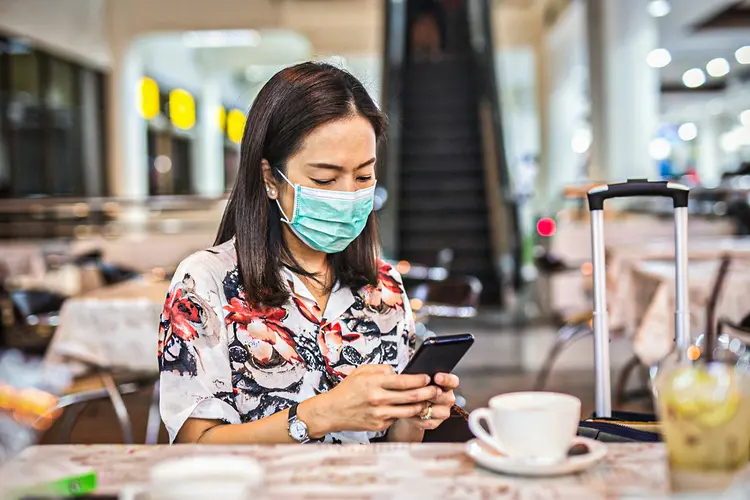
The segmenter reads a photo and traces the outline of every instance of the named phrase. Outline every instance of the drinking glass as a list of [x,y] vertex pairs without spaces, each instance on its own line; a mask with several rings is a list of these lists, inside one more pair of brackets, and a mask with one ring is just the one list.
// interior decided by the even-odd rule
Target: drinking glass
[[657,406],[667,450],[672,491],[723,491],[730,486],[736,474],[747,466],[750,455],[750,378],[746,370],[736,365],[717,362],[677,366],[657,380],[658,391]]

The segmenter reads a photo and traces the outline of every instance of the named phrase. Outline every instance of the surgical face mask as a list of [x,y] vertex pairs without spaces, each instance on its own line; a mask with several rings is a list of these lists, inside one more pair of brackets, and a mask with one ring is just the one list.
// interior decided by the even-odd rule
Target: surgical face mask
[[329,254],[343,251],[349,244],[361,234],[373,207],[375,185],[353,192],[345,192],[311,188],[292,184],[280,170],[279,172],[284,179],[294,190],[294,207],[291,218],[285,214],[278,200],[276,202],[283,216],[282,221],[288,224],[292,231],[304,242],[313,249]]

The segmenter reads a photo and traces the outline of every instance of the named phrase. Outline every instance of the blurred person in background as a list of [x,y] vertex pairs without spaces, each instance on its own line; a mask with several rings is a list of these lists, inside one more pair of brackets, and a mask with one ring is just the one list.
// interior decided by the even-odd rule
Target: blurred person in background
[[434,12],[427,11],[420,14],[414,22],[412,29],[412,49],[414,54],[419,57],[438,58],[441,53],[441,43],[439,26]]
[[386,120],[359,81],[350,74],[327,64],[305,63],[281,70],[263,87],[249,112],[241,148],[240,169],[213,248],[193,254],[179,265],[166,300],[160,325],[161,414],[173,442],[229,443],[277,443],[323,441],[329,443],[367,443],[377,438],[392,441],[421,441],[425,430],[435,428],[449,416],[458,379],[452,374],[438,374],[432,386],[427,375],[400,375],[410,356],[414,338],[414,321],[399,274],[380,258],[376,219],[372,210],[376,176],[376,150],[385,133]]
[[437,59],[442,55],[444,44],[444,21],[443,8],[439,1],[431,0],[423,0],[414,3],[413,7],[416,11],[410,30],[411,36],[411,50],[414,56],[421,58]]

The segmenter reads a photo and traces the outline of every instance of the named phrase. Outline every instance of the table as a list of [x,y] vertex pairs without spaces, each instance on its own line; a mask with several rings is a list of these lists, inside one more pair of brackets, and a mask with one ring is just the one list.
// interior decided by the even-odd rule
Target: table
[[114,238],[95,237],[87,239],[74,240],[71,244],[70,251],[71,255],[78,255],[95,250],[101,251],[105,262],[117,265],[143,273],[147,273],[158,267],[168,269],[176,267],[182,260],[197,251],[209,248],[213,245],[215,234],[206,232],[198,233],[164,234],[155,233],[141,234],[129,234]]
[[[607,247],[607,255],[609,289],[608,300],[610,308],[610,328],[615,329],[624,329],[632,333],[639,327],[639,322],[645,308],[639,303],[654,293],[648,290],[649,283],[638,277],[648,273],[648,265],[643,262],[666,261],[674,261],[674,240],[660,239],[639,244],[630,244]],[[704,238],[691,238],[688,243],[688,252],[691,265],[689,280],[699,280],[704,286],[710,275],[705,273],[718,265],[719,259],[724,255],[729,255],[735,260],[750,259],[750,238],[722,237]],[[674,282],[674,266],[665,267],[663,262],[659,276],[666,277]],[[708,268],[699,264],[708,260]],[[741,264],[737,263],[734,267],[735,271]]]
[[[638,298],[633,301],[633,315],[640,320],[635,334],[634,351],[645,364],[653,364],[669,352],[673,344],[674,330],[674,308],[675,304],[674,265],[673,261],[654,260],[639,262],[634,267],[633,286],[638,292]],[[720,263],[717,259],[707,261],[692,261],[688,263],[689,281],[689,291],[690,331],[693,338],[705,332],[707,302],[711,293]],[[738,322],[750,312],[750,304],[747,299],[750,295],[750,271],[745,262],[733,261],[717,305],[717,319],[725,317]]]
[[96,366],[114,370],[121,369],[137,372],[156,373],[158,369],[157,360],[158,329],[159,319],[169,285],[169,281],[158,281],[144,277],[93,291],[66,301],[60,313],[59,324],[46,355],[46,362],[72,364],[76,375],[80,375],[89,366]]
[[0,470],[0,484],[7,488],[24,480],[41,481],[40,472],[56,463],[95,469],[99,473],[100,494],[115,494],[126,484],[146,481],[151,465],[166,459],[206,454],[236,455],[256,458],[267,472],[265,498],[337,498],[360,499],[386,498],[507,499],[538,499],[569,498],[573,499],[620,498],[627,494],[642,498],[666,498],[668,484],[664,449],[662,444],[610,444],[608,454],[602,462],[582,474],[554,478],[530,479],[500,475],[478,468],[463,452],[464,444],[384,444],[338,446],[334,445],[220,446],[193,445],[157,446],[94,445],[36,446],[26,450]]
[[29,275],[37,278],[43,276],[46,270],[46,264],[44,255],[45,249],[45,244],[40,241],[25,241],[21,242],[3,242],[0,246],[0,276],[10,276]]

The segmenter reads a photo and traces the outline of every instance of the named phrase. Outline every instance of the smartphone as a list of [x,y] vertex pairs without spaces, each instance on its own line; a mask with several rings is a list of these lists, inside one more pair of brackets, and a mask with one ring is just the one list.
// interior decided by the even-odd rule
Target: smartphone
[[427,374],[432,378],[438,373],[451,373],[458,363],[474,342],[473,334],[460,334],[426,338],[401,373],[403,374]]

